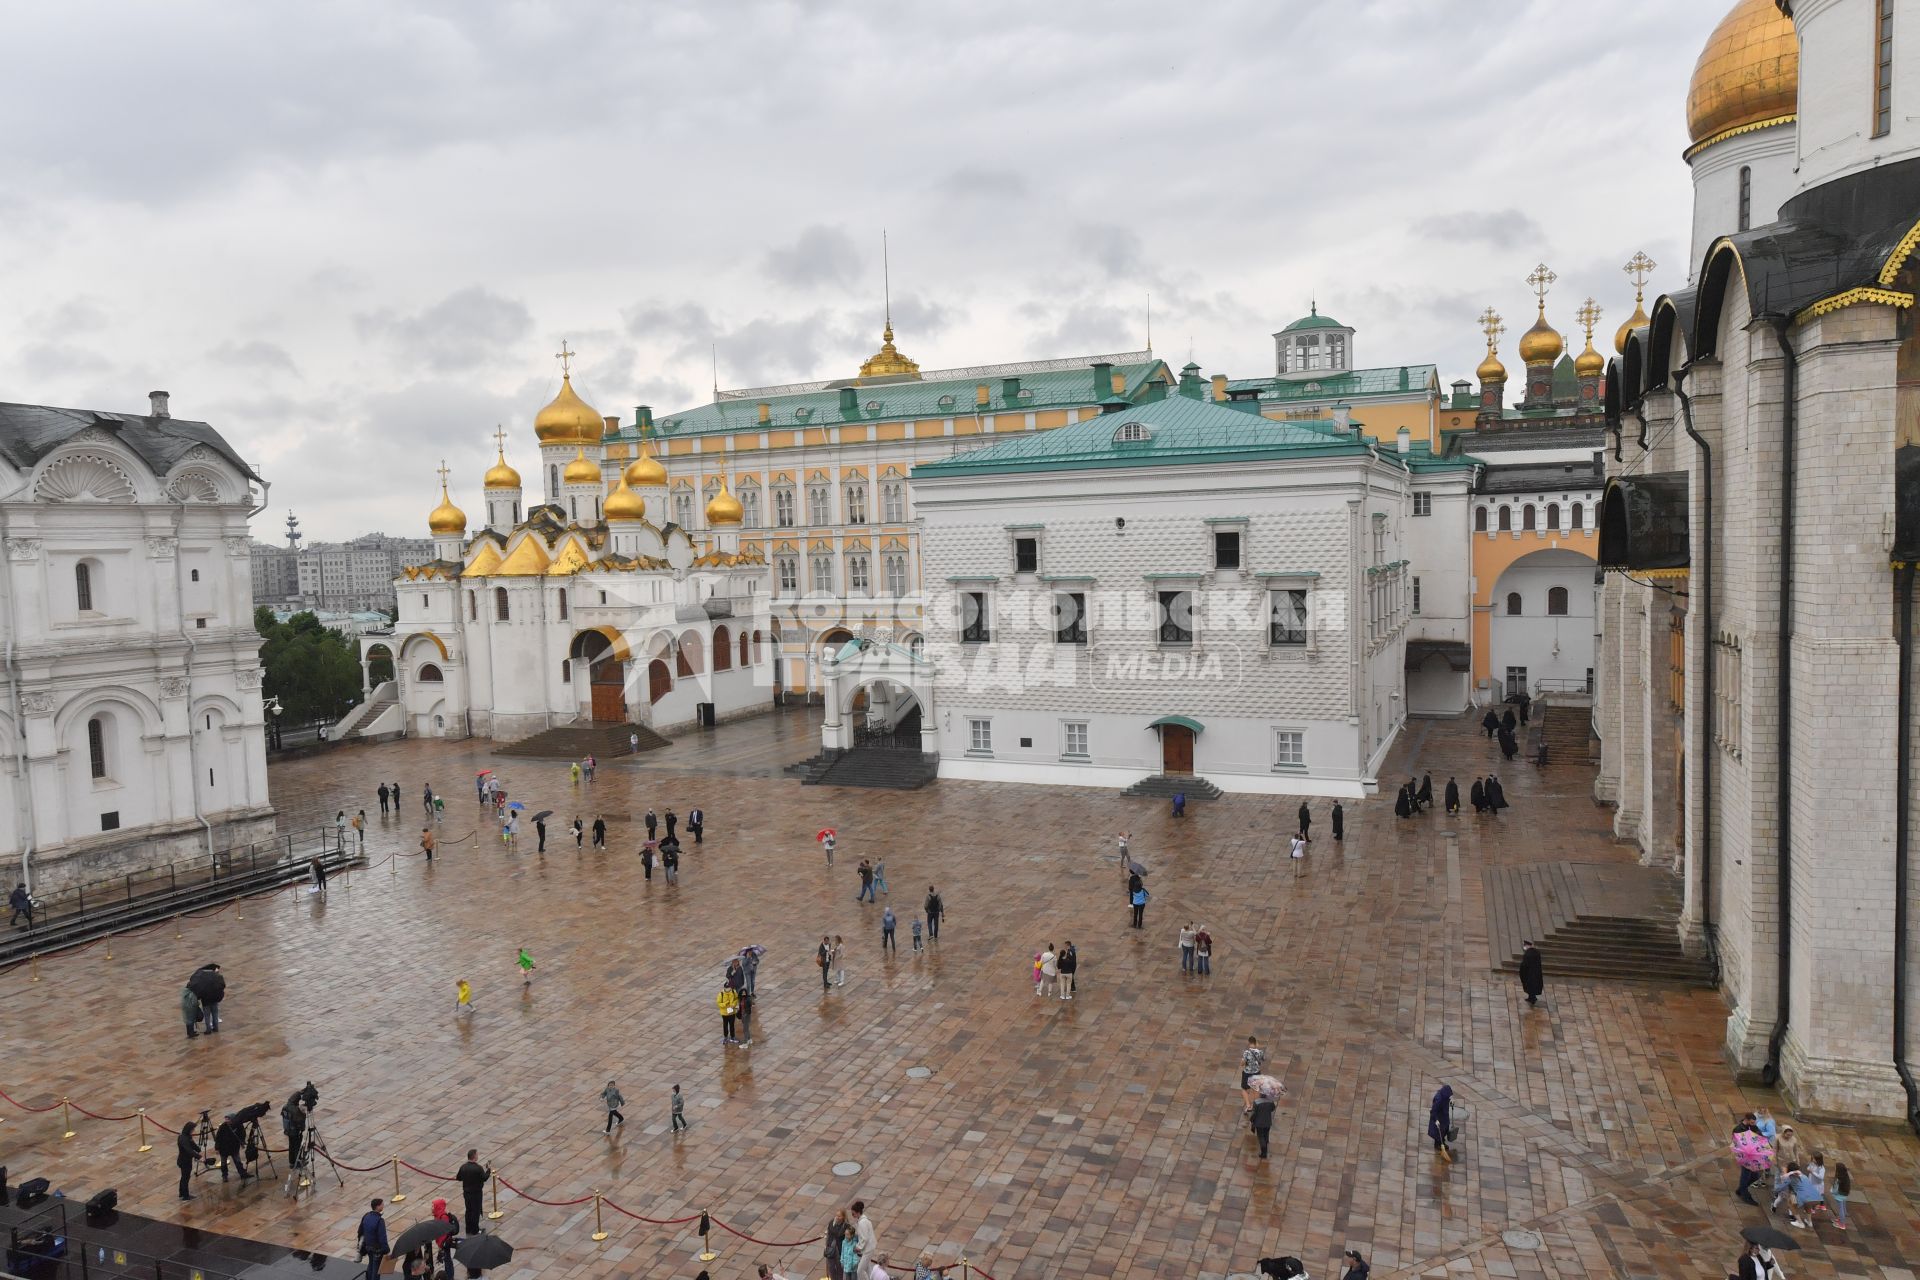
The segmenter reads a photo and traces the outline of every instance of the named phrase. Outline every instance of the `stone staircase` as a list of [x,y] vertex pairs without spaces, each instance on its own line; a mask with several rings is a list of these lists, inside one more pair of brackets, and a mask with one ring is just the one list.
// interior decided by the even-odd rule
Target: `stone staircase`
[[799,778],[803,785],[845,786],[904,790],[919,789],[937,778],[937,760],[919,752],[881,748],[856,748],[844,752],[820,754],[786,767],[785,772]]
[[1157,774],[1144,778],[1121,792],[1122,797],[1163,799],[1169,801],[1177,793],[1184,792],[1189,801],[1203,799],[1210,800],[1219,798],[1223,793],[1218,787],[1198,775],[1179,775]]
[[631,734],[639,737],[638,752],[646,752],[670,746],[671,742],[647,726],[617,722],[581,721],[549,729],[496,749],[496,754],[524,757],[579,760],[591,755],[601,760],[634,754],[629,741]]
[[397,683],[391,680],[376,685],[367,700],[351,709],[332,726],[330,733],[334,742],[343,741],[357,733],[388,707],[396,704],[398,700]]
[[1708,987],[1715,985],[1710,958],[1686,953],[1676,929],[1680,908],[1678,881],[1667,872],[1631,865],[1554,862],[1487,869],[1484,874],[1490,953],[1495,971],[1517,972],[1522,940],[1531,938],[1541,950],[1545,974],[1633,981],[1661,981]]
[[1550,702],[1543,705],[1536,705],[1537,726],[1534,731],[1537,742],[1543,741],[1548,748],[1548,764],[1587,764],[1590,760],[1592,707],[1589,703],[1567,704]]

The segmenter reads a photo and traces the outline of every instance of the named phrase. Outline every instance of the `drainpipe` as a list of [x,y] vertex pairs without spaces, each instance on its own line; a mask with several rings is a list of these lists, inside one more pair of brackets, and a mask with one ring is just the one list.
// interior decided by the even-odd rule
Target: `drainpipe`
[[11,572],[5,559],[8,525],[5,508],[0,506],[0,588],[4,601],[4,616],[8,619],[5,658],[9,690],[9,701],[15,733],[16,772],[24,803],[19,807],[24,823],[21,862],[22,880],[31,892],[33,885],[33,863],[36,835],[21,691],[19,665],[16,654],[16,637],[19,615],[14,603],[11,588]]
[[1681,406],[1685,431],[1699,451],[1703,481],[1703,507],[1701,559],[1702,629],[1706,641],[1701,676],[1702,687],[1700,749],[1701,816],[1700,845],[1702,924],[1716,978],[1721,972],[1712,894],[1714,853],[1713,830],[1713,766],[1714,760],[1712,720],[1715,706],[1714,664],[1712,653],[1716,630],[1713,566],[1713,530],[1714,500],[1711,445],[1695,428],[1691,401],[1683,386],[1692,366],[1691,360],[1673,375],[1673,391]]
[[202,827],[210,860],[215,857],[213,829],[203,813],[198,790],[198,764],[191,721],[193,713],[193,674],[197,652],[197,644],[187,623],[184,607],[184,587],[182,579],[181,531],[185,513],[184,502],[176,502],[173,508],[174,564],[174,578],[176,590],[176,613],[181,636],[188,649],[186,662],[187,740],[190,767],[193,814]]
[[1797,394],[1798,359],[1789,337],[1790,317],[1776,314],[1768,317],[1784,357],[1781,478],[1782,488],[1777,648],[1779,668],[1776,689],[1778,732],[1776,793],[1778,846],[1776,871],[1778,916],[1776,1024],[1768,1044],[1768,1059],[1762,1071],[1763,1083],[1772,1088],[1779,1080],[1781,1053],[1789,1022],[1790,1005],[1792,826],[1791,789],[1792,739],[1792,671],[1790,654],[1795,545]]
[[1908,920],[1908,863],[1910,846],[1912,674],[1912,613],[1915,564],[1910,560],[1899,564],[1897,577],[1899,674],[1898,697],[1895,883],[1893,961],[1893,1018],[1894,1064],[1906,1093],[1908,1104],[1907,1121],[1916,1134],[1920,1134],[1920,1089],[1907,1062],[1906,987]]

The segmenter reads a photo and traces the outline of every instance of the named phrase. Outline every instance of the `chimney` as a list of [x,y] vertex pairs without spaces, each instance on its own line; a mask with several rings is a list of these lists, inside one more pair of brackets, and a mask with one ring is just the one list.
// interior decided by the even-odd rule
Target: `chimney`
[[1116,372],[1111,375],[1111,386],[1112,394],[1122,396],[1126,395],[1126,376],[1122,373]]
[[647,405],[640,405],[635,407],[634,414],[636,428],[645,431],[650,429],[653,425],[653,418],[651,407]]
[[162,390],[149,392],[150,406],[150,417],[157,419],[165,419],[170,418],[169,403],[169,393]]
[[614,436],[619,433],[621,425],[617,415],[603,415],[604,427],[603,436]]
[[1349,433],[1350,427],[1350,406],[1344,403],[1338,403],[1330,407],[1330,412],[1334,425],[1335,433],[1343,436]]
[[858,390],[853,387],[840,387],[839,392],[839,408],[843,418],[850,418],[858,415]]
[[1227,376],[1223,374],[1216,374],[1211,378],[1212,392],[1212,397],[1215,402],[1223,402],[1228,399]]
[[1112,363],[1103,361],[1093,363],[1093,393],[1095,401],[1107,399],[1112,393]]
[[757,405],[757,422],[763,425],[770,423],[770,404],[767,402],[759,402]]
[[1011,404],[1017,402],[1020,389],[1020,380],[1017,376],[1003,377],[1002,394],[1004,399]]
[[1402,455],[1409,454],[1411,450],[1411,434],[1408,427],[1400,427],[1396,434],[1397,451]]
[[979,383],[976,389],[976,405],[985,406],[990,403],[990,386],[985,383]]
[[1165,399],[1168,391],[1168,384],[1164,378],[1154,377],[1147,385],[1143,402],[1157,402]]

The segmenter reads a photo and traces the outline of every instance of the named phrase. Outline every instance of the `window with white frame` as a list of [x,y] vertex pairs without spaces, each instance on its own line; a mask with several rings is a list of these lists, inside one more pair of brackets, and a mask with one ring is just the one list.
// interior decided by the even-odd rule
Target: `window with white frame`
[[905,554],[891,553],[883,556],[883,565],[887,595],[898,597],[905,595],[908,589],[907,560]]
[[831,593],[833,589],[833,558],[827,554],[816,554],[811,557],[811,590],[817,593]]
[[1038,551],[1039,541],[1037,537],[1029,535],[1014,538],[1014,570],[1018,573],[1032,573],[1037,571]]
[[760,528],[760,493],[756,487],[744,487],[738,495],[742,510],[742,523],[745,528]]
[[870,593],[870,557],[864,553],[850,553],[847,557],[848,587],[849,592]]
[[773,490],[775,524],[779,527],[794,527],[796,522],[795,517],[795,494],[791,487],[783,486]]
[[1304,750],[1304,731],[1291,729],[1274,730],[1274,767],[1281,769],[1299,769],[1305,767]]
[[693,495],[691,491],[682,489],[674,494],[674,521],[684,529],[692,529],[693,513]]
[[850,524],[867,524],[867,490],[864,482],[856,482],[846,485],[845,496],[846,522]]
[[1417,492],[1412,495],[1412,514],[1416,517],[1427,517],[1431,515],[1432,507],[1432,494],[1427,492]]
[[779,592],[792,593],[797,591],[797,558],[792,556],[780,556],[775,559]]
[[1415,616],[1421,613],[1421,579],[1414,575],[1411,579],[1411,611]]
[[831,493],[829,487],[824,484],[815,484],[807,486],[809,524],[816,526],[832,524]]
[[1213,533],[1214,567],[1218,570],[1238,570],[1242,563],[1242,532],[1239,528],[1221,529],[1216,528]]
[[887,481],[881,485],[882,503],[882,518],[885,523],[902,523],[906,518],[905,485],[899,481]]
[[969,751],[976,753],[990,753],[992,749],[991,720],[984,718],[970,718],[968,722],[969,730]]
[[1071,757],[1089,757],[1089,724],[1085,721],[1064,721],[1063,726],[1063,755]]

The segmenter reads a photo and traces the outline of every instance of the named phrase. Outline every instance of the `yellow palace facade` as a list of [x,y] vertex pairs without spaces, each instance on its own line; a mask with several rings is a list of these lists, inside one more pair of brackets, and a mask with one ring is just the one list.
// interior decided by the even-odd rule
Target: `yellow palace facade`
[[[740,503],[740,554],[764,559],[774,653],[775,695],[787,701],[817,701],[823,691],[820,661],[855,635],[914,647],[922,639],[922,583],[918,527],[908,480],[913,467],[1006,435],[1061,427],[1098,414],[1103,401],[1136,402],[1173,392],[1176,380],[1166,364],[1145,351],[924,372],[897,348],[889,321],[881,348],[850,376],[814,382],[722,392],[709,404],[659,416],[639,405],[630,424],[608,419],[601,451],[609,477],[645,458],[665,468],[659,523],[695,534],[706,527],[709,502],[726,491]],[[548,467],[549,502],[564,495],[563,472]],[[1199,380],[1191,365],[1179,382],[1192,395]]]

